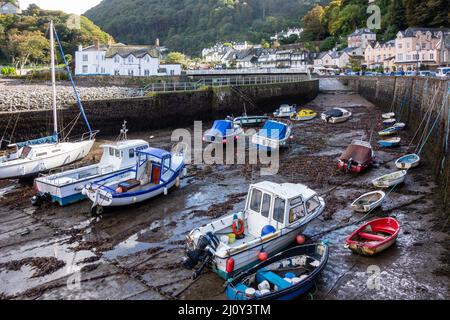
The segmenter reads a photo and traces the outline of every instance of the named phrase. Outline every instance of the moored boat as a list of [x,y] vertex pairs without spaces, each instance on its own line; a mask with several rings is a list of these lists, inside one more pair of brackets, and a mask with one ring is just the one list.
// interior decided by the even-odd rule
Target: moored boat
[[329,254],[328,244],[321,243],[319,244],[312,244],[294,247],[279,253],[251,268],[238,274],[227,282],[226,294],[229,300],[289,300],[294,299],[307,292],[313,287],[327,263]]
[[125,176],[129,169],[133,168],[136,164],[135,155],[136,157],[136,151],[148,148],[150,144],[143,140],[127,140],[126,135],[127,130],[124,123],[121,133],[122,139],[114,143],[106,144],[100,146],[103,150],[102,156],[99,163],[48,175],[41,176],[35,179],[35,188],[37,192],[31,201],[35,205],[39,205],[46,200],[59,203],[62,207],[79,201],[85,199],[85,195],[81,192],[85,185],[94,181],[106,178],[112,175],[119,177],[121,173]]
[[279,118],[290,118],[291,116],[297,112],[296,109],[297,106],[295,104],[293,105],[283,104],[273,113],[274,117]]
[[258,115],[253,116],[249,116],[245,114],[243,116],[237,117],[233,119],[233,123],[234,125],[245,126],[256,126],[265,123],[269,118],[269,117],[264,115],[262,116],[256,116]]
[[384,125],[387,126],[391,126],[395,124],[396,123],[396,119],[394,118],[388,118],[390,119],[385,119],[383,122]]
[[386,196],[386,194],[382,191],[374,191],[365,194],[361,196],[352,203],[351,206],[352,210],[356,212],[369,212],[381,205]]
[[373,180],[372,183],[375,187],[383,188],[387,188],[403,183],[405,179],[407,172],[406,170],[401,170],[403,171],[398,171],[384,175],[380,177]]
[[382,114],[382,118],[384,119],[388,119],[393,118],[395,117],[395,113],[393,112],[388,112],[390,113],[386,113]]
[[268,120],[264,125],[262,129],[257,133],[252,136],[252,143],[256,145],[258,148],[270,150],[277,149],[286,145],[291,137],[292,128],[292,124],[279,121],[272,120]]
[[352,117],[352,113],[349,111],[343,108],[334,108],[332,109],[327,111],[321,114],[321,119],[329,123],[340,123],[344,122],[348,120]]
[[163,193],[167,195],[169,189],[175,185],[179,185],[181,179],[185,174],[184,151],[169,152],[161,149],[148,147],[148,148],[136,151],[135,162],[135,166],[124,173],[113,175],[103,179],[96,180],[92,184],[88,184],[83,188],[82,193],[88,197],[92,202],[91,212],[94,214],[101,214],[103,207],[124,206],[129,205],[147,200]]
[[308,109],[301,109],[300,111],[295,114],[292,114],[290,117],[291,120],[296,121],[306,121],[314,119],[316,116],[317,118],[317,114],[314,110]]
[[360,227],[355,231],[346,239],[345,246],[355,253],[371,256],[385,250],[394,244],[400,232],[400,225],[396,219],[388,217],[389,218],[381,218],[373,220]]
[[369,142],[359,140],[355,140],[349,145],[343,154],[339,157],[338,162],[338,169],[342,171],[347,172],[359,173],[365,170],[372,165],[374,154],[373,150]]
[[204,266],[211,265],[216,273],[223,278],[227,279],[238,273],[251,267],[259,262],[258,253],[263,250],[270,256],[280,251],[293,242],[299,234],[303,232],[309,223],[316,218],[323,212],[325,205],[324,199],[305,185],[287,183],[281,184],[265,181],[250,186],[245,204],[244,211],[234,214],[230,214],[204,226],[198,227],[191,231],[187,237],[186,257],[183,265],[191,270],[201,264],[201,268],[193,274],[198,276]]
[[395,164],[398,169],[409,169],[414,168],[418,166],[420,162],[420,157],[416,154],[408,154],[396,160]]
[[401,122],[397,122],[392,126],[397,130],[403,130],[406,126],[406,124]]
[[397,130],[397,128],[393,126],[391,127],[389,127],[378,132],[379,135],[382,136],[386,136],[394,134]]
[[385,148],[396,147],[400,145],[401,139],[400,137],[391,137],[393,138],[388,138],[381,140],[378,141],[378,143],[380,146]]
[[244,134],[243,130],[239,125],[235,124],[230,120],[216,120],[213,124],[211,129],[206,130],[203,136],[203,141],[213,143],[221,143],[225,144],[229,141],[235,141]]

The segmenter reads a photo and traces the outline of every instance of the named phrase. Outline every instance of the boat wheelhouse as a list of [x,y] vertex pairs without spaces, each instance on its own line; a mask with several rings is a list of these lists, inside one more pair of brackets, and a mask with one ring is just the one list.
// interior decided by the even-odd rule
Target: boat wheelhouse
[[247,197],[244,211],[226,216],[204,226],[193,229],[187,237],[187,257],[184,262],[184,266],[191,269],[196,267],[198,263],[206,264],[211,262],[213,268],[222,278],[227,279],[233,275],[258,263],[258,253],[264,250],[270,256],[282,250],[294,241],[298,235],[304,231],[309,223],[315,219],[323,212],[325,205],[324,199],[320,197],[316,192],[304,185],[288,183],[281,184],[265,181],[250,186]]

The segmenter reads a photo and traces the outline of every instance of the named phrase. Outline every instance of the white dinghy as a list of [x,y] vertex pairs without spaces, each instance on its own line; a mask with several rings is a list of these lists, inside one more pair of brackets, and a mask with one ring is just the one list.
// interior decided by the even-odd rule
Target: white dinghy
[[401,170],[408,169],[409,169],[417,167],[420,163],[420,157],[416,154],[408,154],[396,160],[395,164],[398,169],[403,169]]
[[73,142],[60,141],[58,134],[58,124],[56,104],[55,58],[54,45],[54,35],[56,35],[61,54],[64,57],[57,33],[53,26],[53,22],[50,22],[50,40],[52,91],[53,121],[53,133],[51,136],[14,144],[8,146],[16,149],[9,154],[0,158],[0,179],[12,179],[17,178],[22,179],[35,176],[40,173],[72,163],[85,157],[91,149],[94,143],[94,139],[97,132],[92,131],[74,85],[68,65],[65,60],[66,67],[76,95],[81,113],[87,125],[89,132],[82,135],[80,140]]
[[327,111],[321,114],[321,116],[322,120],[326,121],[326,122],[335,124],[344,122],[348,120],[352,117],[352,113],[349,111],[343,108],[334,108],[332,109]]
[[352,210],[356,212],[369,212],[381,205],[386,195],[383,191],[373,191],[375,192],[370,192],[365,194],[361,196],[352,203],[351,206]]
[[248,193],[244,211],[226,216],[218,220],[201,227],[193,229],[187,237],[187,256],[184,262],[186,268],[192,269],[201,264],[200,270],[206,265],[210,263],[215,271],[223,278],[227,279],[239,272],[257,263],[259,254],[263,251],[270,256],[282,250],[294,241],[298,235],[304,231],[308,224],[323,212],[325,205],[324,199],[319,197],[317,193],[304,185],[287,183],[281,184],[265,181],[250,186]]
[[372,184],[376,187],[383,188],[387,188],[403,183],[405,179],[407,172],[406,170],[402,170],[384,175],[372,181]]
[[128,169],[133,168],[136,163],[136,151],[148,148],[150,144],[143,140],[127,140],[127,134],[126,123],[124,123],[118,141],[110,144],[105,144],[100,147],[103,149],[102,157],[99,163],[36,178],[35,181],[35,188],[37,193],[32,200],[33,205],[39,205],[44,201],[58,202],[62,207],[77,202],[86,198],[81,191],[85,185],[94,181],[114,175],[119,178],[120,173],[126,174]]

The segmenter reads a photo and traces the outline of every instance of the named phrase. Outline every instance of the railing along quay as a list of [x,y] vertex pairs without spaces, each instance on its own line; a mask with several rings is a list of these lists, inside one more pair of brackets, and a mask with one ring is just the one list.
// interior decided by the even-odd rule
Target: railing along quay
[[206,87],[226,87],[248,85],[268,84],[297,82],[307,80],[311,77],[307,75],[272,75],[268,76],[262,76],[239,78],[219,78],[203,79],[191,82],[175,82],[151,83],[141,89],[141,95],[144,96],[151,92],[165,92],[188,91],[192,91],[199,90]]

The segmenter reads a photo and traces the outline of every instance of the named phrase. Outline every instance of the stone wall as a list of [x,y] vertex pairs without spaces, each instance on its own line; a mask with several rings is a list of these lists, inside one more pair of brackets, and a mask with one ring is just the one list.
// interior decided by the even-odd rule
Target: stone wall
[[[224,87],[205,88],[205,90],[181,92],[155,93],[148,97],[120,99],[84,101],[83,104],[88,118],[93,129],[100,130],[100,136],[106,136],[117,135],[123,120],[127,120],[130,132],[135,132],[153,130],[170,127],[180,127],[192,125],[194,120],[212,120],[231,115],[242,115],[244,103],[249,114],[257,114],[273,112],[280,103],[302,103],[307,102],[315,98],[318,92],[319,84],[318,79],[293,83],[239,86],[234,88]],[[47,134],[52,130],[52,110],[42,110],[40,111],[27,111],[11,113],[0,113],[0,135],[4,132],[6,125],[10,122],[9,128],[6,135],[8,137],[12,127],[19,116],[12,141],[18,141],[34,138]],[[58,110],[61,128],[68,126],[71,120],[76,118],[79,113],[77,105]],[[86,132],[86,127],[80,118],[70,136]]]
[[[449,203],[450,197],[449,179],[450,173],[450,141],[449,128],[450,124],[449,109],[450,105],[449,96],[449,81],[444,79],[419,77],[341,77],[343,83],[348,85],[371,102],[383,108],[386,112],[391,111],[395,112],[400,121],[405,122],[413,134],[417,132],[416,142],[423,134],[424,138],[431,131],[427,144],[424,146],[421,156],[432,164],[434,174],[447,195],[445,198]],[[433,131],[430,129],[436,124]]]

